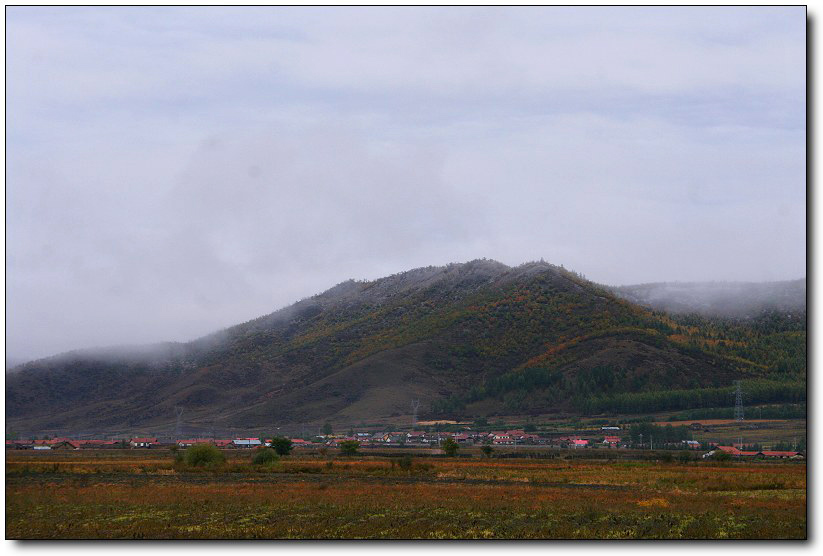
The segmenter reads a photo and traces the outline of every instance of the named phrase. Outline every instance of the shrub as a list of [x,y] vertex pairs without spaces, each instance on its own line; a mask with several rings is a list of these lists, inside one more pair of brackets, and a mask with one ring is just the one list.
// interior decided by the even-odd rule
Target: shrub
[[271,442],[271,447],[275,450],[277,454],[283,456],[288,455],[291,451],[293,447],[290,439],[283,437],[274,437]]
[[487,445],[483,445],[481,448],[481,452],[485,457],[490,458],[494,450],[493,446]]
[[225,456],[216,446],[209,444],[195,444],[186,449],[183,459],[184,463],[188,466],[195,467],[216,467],[225,463]]
[[341,442],[339,446],[342,454],[347,455],[353,455],[357,453],[360,445],[358,441],[352,440],[347,440]]
[[252,460],[252,465],[270,465],[277,462],[280,459],[276,450],[271,448],[264,447],[258,449],[255,453]]
[[411,469],[412,465],[412,457],[408,454],[401,457],[398,461],[398,466],[402,469],[407,471]]

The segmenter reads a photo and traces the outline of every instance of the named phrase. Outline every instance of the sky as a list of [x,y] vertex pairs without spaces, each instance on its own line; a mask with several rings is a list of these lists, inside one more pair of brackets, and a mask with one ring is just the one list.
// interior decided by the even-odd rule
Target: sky
[[6,355],[15,362],[93,346],[188,340],[263,315],[351,278],[372,279],[421,266],[490,258],[513,266],[542,258],[609,285],[667,281],[769,281],[806,276],[806,10],[802,7],[240,8],[6,7]]

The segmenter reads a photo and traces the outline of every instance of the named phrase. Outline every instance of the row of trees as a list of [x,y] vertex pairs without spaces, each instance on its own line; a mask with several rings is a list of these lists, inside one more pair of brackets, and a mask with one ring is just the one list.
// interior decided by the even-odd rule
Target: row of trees
[[[640,413],[701,408],[731,407],[734,402],[733,394],[735,390],[734,386],[729,387],[626,393],[585,397],[580,396],[574,399],[574,404],[579,411],[589,414],[606,413]],[[761,380],[742,380],[745,403],[799,403],[806,401],[806,383],[798,381]]]
[[692,440],[692,434],[688,426],[674,426],[670,425],[662,426],[655,425],[651,423],[639,423],[629,427],[629,438],[632,443],[637,444],[642,442],[647,443],[653,439],[656,443],[664,444],[680,442],[684,440]]
[[[794,419],[805,418],[807,415],[807,407],[806,403],[799,403],[795,404],[786,404],[752,407],[746,407],[745,414],[748,418],[757,419]],[[670,416],[669,421],[678,421],[708,419],[730,419],[734,418],[734,407],[715,407],[713,408],[705,408],[695,409],[678,413]]]

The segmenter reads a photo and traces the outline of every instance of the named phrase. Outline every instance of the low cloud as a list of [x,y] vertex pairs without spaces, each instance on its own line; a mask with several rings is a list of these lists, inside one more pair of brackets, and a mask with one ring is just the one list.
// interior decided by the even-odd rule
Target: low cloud
[[375,278],[414,267],[487,257],[511,264],[543,258],[609,284],[675,280],[777,280],[805,275],[805,13],[803,8],[169,8],[8,8],[7,220],[7,347],[13,358],[37,357],[80,347],[188,339],[266,313],[349,278]]

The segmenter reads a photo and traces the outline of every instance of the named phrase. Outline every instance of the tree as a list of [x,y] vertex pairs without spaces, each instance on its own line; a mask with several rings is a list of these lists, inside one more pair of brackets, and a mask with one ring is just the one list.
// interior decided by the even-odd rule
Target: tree
[[355,440],[345,440],[347,441],[342,441],[339,445],[341,453],[345,455],[355,455],[358,451],[360,444]]
[[333,431],[332,425],[328,422],[326,422],[323,427],[323,434],[326,435],[330,435],[334,432]]
[[283,456],[289,455],[293,447],[290,439],[283,437],[274,437],[271,442],[271,446],[278,455]]
[[225,456],[217,447],[211,444],[194,444],[186,449],[183,458],[184,463],[188,466],[195,467],[215,467],[225,462]]
[[536,432],[537,430],[537,426],[532,423],[528,423],[530,424],[526,424],[524,428],[524,432],[530,433],[532,432]]
[[481,450],[482,454],[486,456],[484,457],[490,458],[494,450],[494,448],[490,445],[482,445]]
[[458,443],[451,438],[447,438],[442,444],[442,448],[447,456],[451,457],[455,456],[459,448]]

